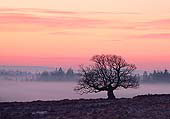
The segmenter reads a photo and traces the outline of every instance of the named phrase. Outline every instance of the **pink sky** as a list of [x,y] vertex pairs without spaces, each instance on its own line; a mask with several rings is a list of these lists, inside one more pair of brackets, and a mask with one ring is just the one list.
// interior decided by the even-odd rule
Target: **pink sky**
[[169,11],[170,1],[166,0],[165,1],[159,0],[121,0],[117,1],[111,0],[102,0],[100,1],[96,0],[90,1],[92,0],[56,0],[58,1],[50,0],[28,0],[30,1],[22,0],[0,0],[0,65],[33,65],[52,66],[77,67],[81,64],[88,64],[90,57],[96,54],[112,54],[121,55],[130,62],[136,64],[139,69],[159,69],[170,68],[170,9]]

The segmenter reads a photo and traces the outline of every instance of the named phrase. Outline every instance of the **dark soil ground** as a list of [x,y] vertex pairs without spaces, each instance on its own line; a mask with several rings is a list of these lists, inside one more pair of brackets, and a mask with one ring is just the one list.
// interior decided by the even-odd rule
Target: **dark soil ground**
[[117,99],[113,100],[99,99],[92,99],[86,100],[88,99],[72,100],[50,101],[45,101],[23,102],[4,102],[0,103],[0,119],[170,119],[170,95],[144,95],[142,96],[137,96],[131,99],[125,98]]

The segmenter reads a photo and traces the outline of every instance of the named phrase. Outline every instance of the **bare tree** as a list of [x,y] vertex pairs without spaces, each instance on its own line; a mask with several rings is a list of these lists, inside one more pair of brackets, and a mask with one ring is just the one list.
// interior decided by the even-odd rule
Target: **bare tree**
[[138,80],[136,75],[134,74],[133,73],[136,68],[137,67],[133,64],[128,64],[121,56],[113,55],[96,55],[92,57],[91,62],[92,60],[94,64],[86,67],[81,66],[80,72],[81,76],[78,85],[74,90],[79,92],[81,94],[87,93],[91,93],[95,92],[96,93],[102,91],[107,91],[108,100],[109,99],[114,99],[115,97],[113,92],[114,90],[122,87],[123,88],[135,88],[139,86]]

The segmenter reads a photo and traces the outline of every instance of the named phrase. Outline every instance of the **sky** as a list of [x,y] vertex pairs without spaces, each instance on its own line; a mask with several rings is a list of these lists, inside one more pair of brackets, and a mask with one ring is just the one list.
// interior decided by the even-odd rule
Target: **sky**
[[77,67],[81,64],[90,64],[89,60],[93,55],[100,54],[112,54],[119,55],[126,59],[130,63],[134,63],[139,69],[146,70],[170,68],[170,0],[93,0],[20,0],[0,0],[0,65],[13,65],[36,66],[52,66]]

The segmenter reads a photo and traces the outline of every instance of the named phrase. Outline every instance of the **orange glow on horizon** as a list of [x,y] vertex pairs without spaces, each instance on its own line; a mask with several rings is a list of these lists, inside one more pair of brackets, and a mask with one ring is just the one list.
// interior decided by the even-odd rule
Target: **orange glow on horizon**
[[[67,67],[76,67],[81,64],[88,64],[90,57],[96,54],[116,54],[126,58],[130,62],[135,63],[139,69],[170,68],[170,28],[170,16],[169,9],[170,1],[163,1],[159,0],[155,1],[130,0],[124,1],[123,0],[117,1],[108,0],[104,1],[100,1],[94,0],[93,2],[89,0],[85,1],[80,0],[72,1],[53,1],[51,0],[43,2],[39,0],[35,1],[31,0],[29,2],[25,1],[19,2],[23,3],[19,5],[17,0],[12,1],[8,0],[6,2],[1,1],[0,10],[0,65],[35,65],[52,66],[61,65]],[[156,6],[151,8],[151,4]]]

